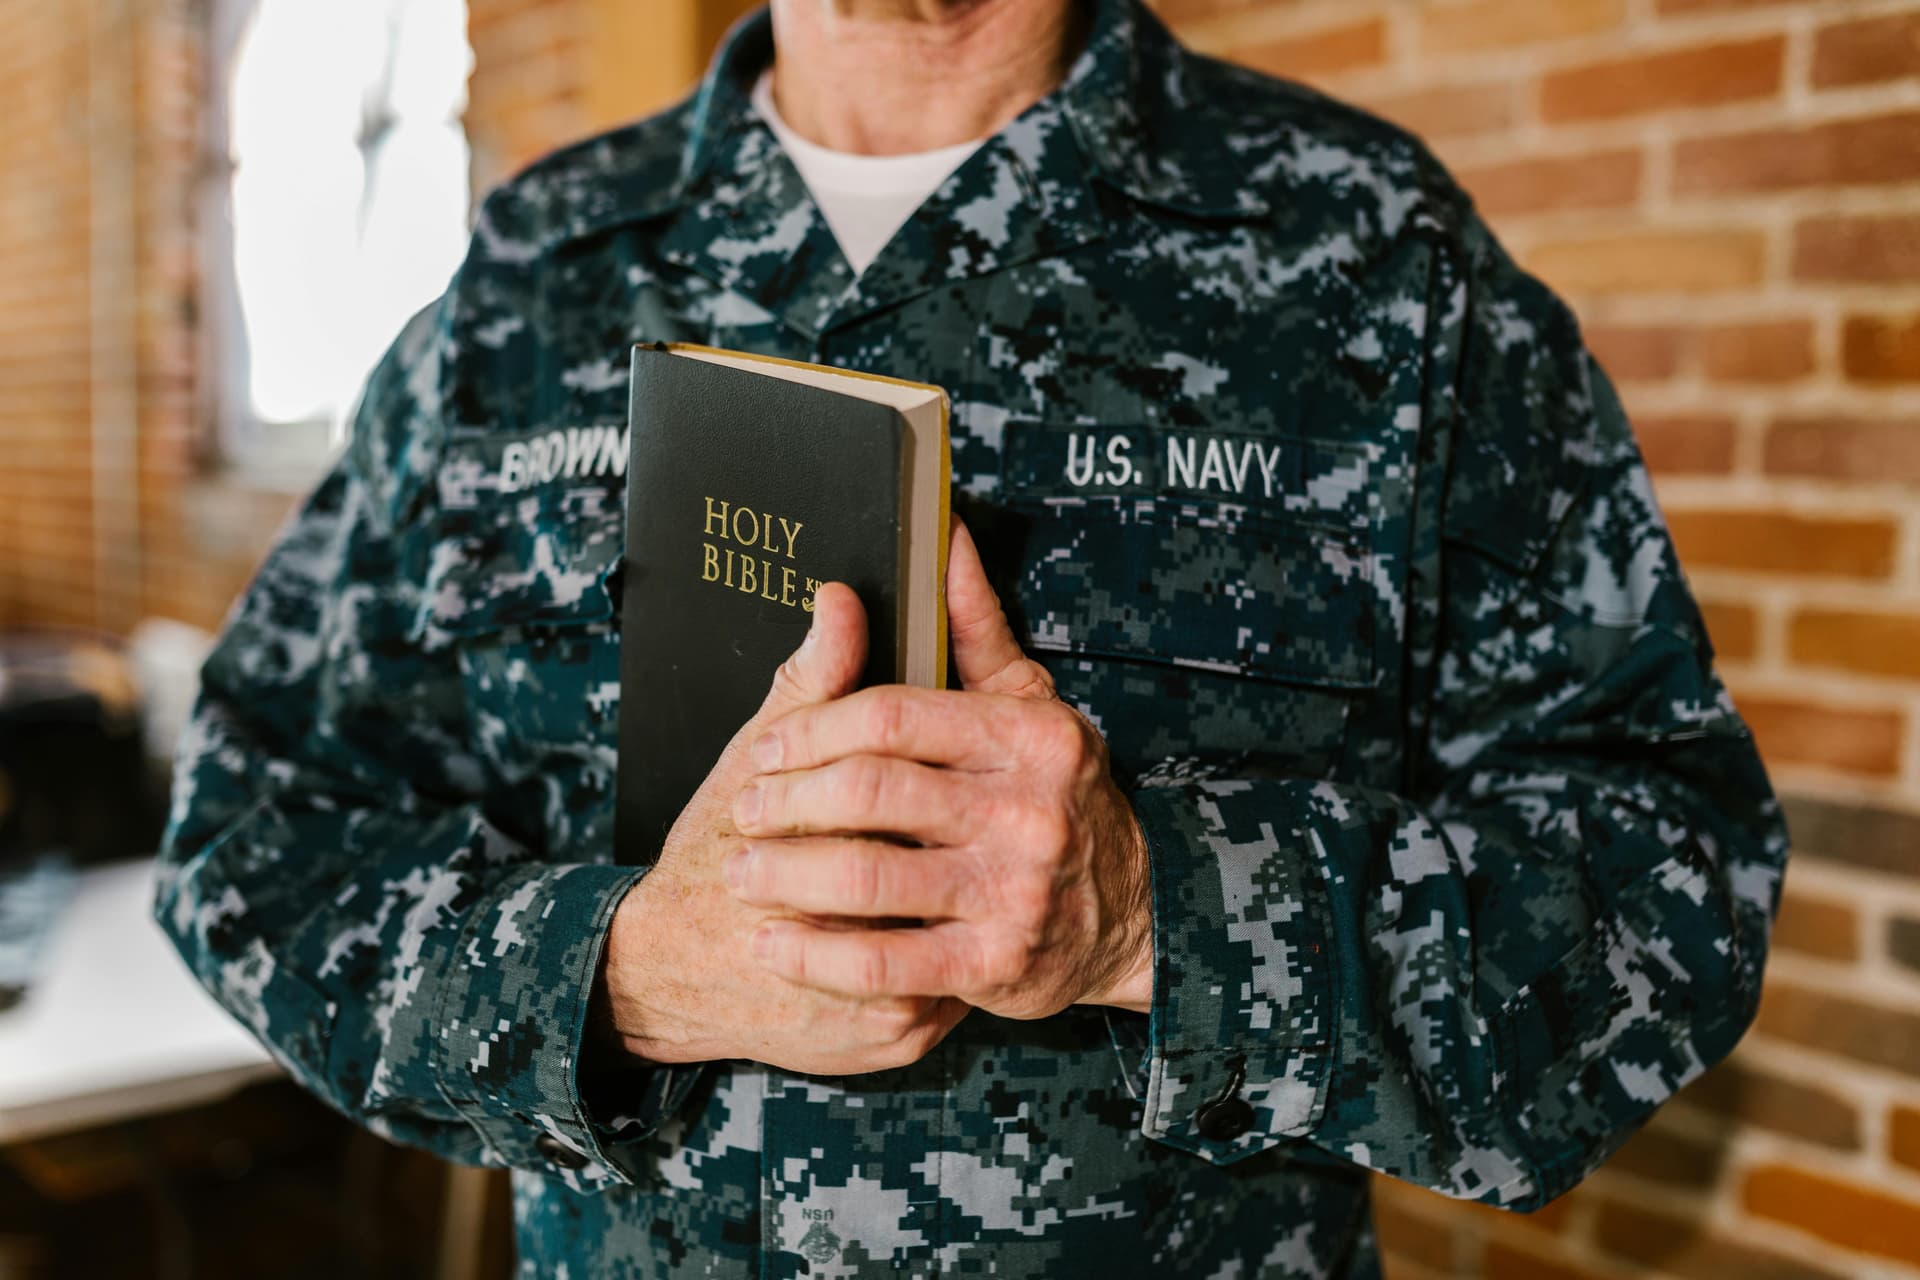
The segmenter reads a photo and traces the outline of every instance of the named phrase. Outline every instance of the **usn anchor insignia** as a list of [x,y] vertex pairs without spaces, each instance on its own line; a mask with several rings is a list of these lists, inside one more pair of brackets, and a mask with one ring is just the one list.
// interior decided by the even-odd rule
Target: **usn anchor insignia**
[[823,1265],[838,1257],[842,1242],[840,1237],[823,1221],[816,1221],[799,1242],[799,1250],[811,1263]]

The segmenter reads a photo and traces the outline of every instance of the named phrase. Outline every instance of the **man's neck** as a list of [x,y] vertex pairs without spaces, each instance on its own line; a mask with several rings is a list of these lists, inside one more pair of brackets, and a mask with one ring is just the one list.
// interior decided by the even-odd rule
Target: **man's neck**
[[776,56],[772,88],[779,113],[801,137],[839,151],[876,155],[903,154],[931,150],[989,136],[1059,84],[1084,38],[1082,7],[1073,0],[772,0]]

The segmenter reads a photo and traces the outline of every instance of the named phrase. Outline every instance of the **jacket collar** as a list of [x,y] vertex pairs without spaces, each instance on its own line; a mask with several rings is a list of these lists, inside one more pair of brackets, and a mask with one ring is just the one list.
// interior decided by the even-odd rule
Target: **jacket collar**
[[1103,181],[1137,201],[1198,217],[1245,218],[1262,216],[1267,209],[1223,139],[1232,122],[1219,118],[1195,85],[1196,56],[1186,50],[1139,0],[1093,0],[1093,21],[1087,45],[1056,93],[1073,124],[1087,161]]
[[[1229,122],[1216,116],[1195,87],[1196,56],[1182,47],[1140,0],[1083,0],[1092,10],[1088,41],[1062,85],[1003,131],[1003,138],[1034,116],[1057,114],[1071,124],[1075,168],[1141,203],[1203,218],[1259,218],[1268,205],[1249,185],[1241,165],[1222,139]],[[715,172],[741,159],[743,134],[762,127],[750,102],[751,85],[773,58],[771,19],[764,7],[741,20],[728,35],[693,97],[683,108],[686,132],[676,171],[664,175],[656,165],[621,166],[604,148],[599,153],[608,160],[591,185],[581,184],[582,203],[561,220],[565,239],[671,213],[711,192],[715,184],[737,186],[742,175]]]

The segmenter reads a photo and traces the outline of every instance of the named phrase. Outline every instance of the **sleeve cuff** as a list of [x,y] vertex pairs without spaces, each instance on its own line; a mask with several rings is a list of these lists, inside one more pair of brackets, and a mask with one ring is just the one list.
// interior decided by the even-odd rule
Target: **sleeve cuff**
[[1152,870],[1155,953],[1143,1133],[1156,1140],[1220,1164],[1235,1162],[1309,1131],[1324,1109],[1332,1056],[1334,993],[1321,868],[1299,783],[1208,782],[1140,789],[1130,798],[1148,842]]
[[596,864],[534,866],[507,877],[474,911],[451,953],[441,957],[441,984],[434,1006],[433,1078],[448,1103],[476,1129],[492,1155],[508,1166],[551,1174],[578,1191],[634,1182],[638,1175],[633,1141],[653,1132],[683,1100],[699,1076],[698,1067],[641,1068],[620,1077],[634,1105],[632,1115],[597,1121],[581,1091],[580,1069],[592,988],[613,910],[646,869]]

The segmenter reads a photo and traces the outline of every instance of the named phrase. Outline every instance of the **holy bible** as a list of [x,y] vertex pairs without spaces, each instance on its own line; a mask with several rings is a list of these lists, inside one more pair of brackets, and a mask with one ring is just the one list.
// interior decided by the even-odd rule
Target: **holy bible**
[[687,344],[636,345],[632,358],[626,542],[621,607],[621,681],[615,834],[621,862],[648,863],[731,737],[760,707],[778,667],[805,638],[819,585],[835,580],[853,587],[866,609],[870,643],[862,683],[944,687],[947,650],[944,585],[949,521],[948,401],[938,386]]

